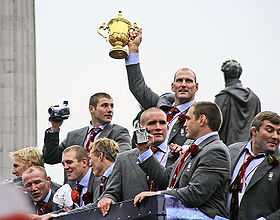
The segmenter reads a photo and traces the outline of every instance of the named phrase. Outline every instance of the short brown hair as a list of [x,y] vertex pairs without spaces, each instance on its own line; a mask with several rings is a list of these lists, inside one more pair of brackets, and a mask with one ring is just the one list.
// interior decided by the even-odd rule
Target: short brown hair
[[280,123],[280,117],[277,113],[270,111],[265,111],[258,113],[254,118],[251,124],[251,127],[255,127],[258,132],[261,126],[263,121],[266,120],[270,122],[275,125],[279,125]]
[[100,99],[103,98],[112,99],[112,98],[109,94],[102,92],[98,92],[100,93],[96,93],[90,97],[89,104],[90,105],[94,106],[95,107],[96,107]]
[[204,101],[200,101],[202,102],[196,102],[191,106],[194,107],[194,111],[193,114],[195,115],[195,119],[198,119],[200,115],[205,115],[207,119],[208,123],[208,127],[213,131],[219,131],[220,128],[222,123],[222,115],[219,107],[215,103]]
[[14,159],[17,158],[24,161],[32,163],[31,164],[31,166],[40,166],[44,167],[44,162],[42,154],[38,149],[37,147],[30,146],[26,146],[23,148],[9,153],[10,158]]
[[72,151],[76,152],[75,158],[79,161],[84,160],[82,159],[87,159],[87,160],[89,159],[87,151],[82,147],[78,145],[73,145],[69,147],[68,146],[65,150],[64,148],[63,154],[67,153],[68,152]]
[[104,153],[105,158],[110,161],[113,162],[114,162],[119,151],[119,147],[117,143],[114,140],[106,138],[102,138],[98,139],[94,142],[92,144],[90,153],[92,154],[93,153],[99,155],[101,154],[99,153]]

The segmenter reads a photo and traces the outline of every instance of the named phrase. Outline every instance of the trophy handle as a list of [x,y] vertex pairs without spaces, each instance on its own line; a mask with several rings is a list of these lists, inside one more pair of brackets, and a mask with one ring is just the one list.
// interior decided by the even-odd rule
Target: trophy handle
[[108,37],[109,34],[107,30],[110,28],[105,24],[107,23],[103,22],[98,28],[97,30],[98,34],[99,34],[104,38],[105,38],[107,41]]

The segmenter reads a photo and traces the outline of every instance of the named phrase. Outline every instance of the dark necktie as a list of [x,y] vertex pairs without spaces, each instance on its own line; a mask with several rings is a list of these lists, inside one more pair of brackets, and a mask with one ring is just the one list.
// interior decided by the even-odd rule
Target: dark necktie
[[172,121],[175,115],[180,112],[175,106],[171,108],[167,114],[167,121],[168,123]]
[[199,148],[199,146],[195,144],[193,144],[185,151],[186,152],[179,157],[179,162],[177,164],[175,168],[175,170],[170,183],[169,186],[170,188],[174,188],[176,183],[176,179],[178,176],[186,160],[189,156],[192,156],[198,152]]
[[52,207],[50,202],[47,203],[43,201],[40,201],[36,203],[36,207],[37,213],[38,215],[42,215],[46,214],[50,212],[52,212]]
[[108,178],[109,177],[103,176],[102,175],[100,182],[100,187],[99,196],[101,196],[101,195],[105,190]]
[[80,199],[83,188],[83,186],[77,183],[76,185],[71,192],[71,198],[73,202],[79,205],[80,205]]
[[90,144],[92,141],[93,143],[96,136],[102,129],[99,127],[95,127],[97,128],[92,128],[89,133],[89,137],[85,146],[85,149],[88,151],[86,152],[90,152]]
[[[147,182],[149,189],[149,191],[157,191],[157,188],[155,183],[154,180],[152,180],[148,175],[147,177]],[[154,154],[155,154],[159,151],[161,150],[159,148],[155,146],[151,146],[150,148],[153,153]]]
[[243,163],[236,177],[230,186],[230,187],[229,191],[233,194],[232,195],[230,206],[230,219],[232,220],[236,220],[238,219],[239,203],[239,199],[238,195],[242,190],[244,183],[244,178],[246,170],[246,169],[252,160],[260,158],[264,156],[265,155],[260,155],[254,156],[250,154],[251,153],[247,151],[246,154],[247,158]]

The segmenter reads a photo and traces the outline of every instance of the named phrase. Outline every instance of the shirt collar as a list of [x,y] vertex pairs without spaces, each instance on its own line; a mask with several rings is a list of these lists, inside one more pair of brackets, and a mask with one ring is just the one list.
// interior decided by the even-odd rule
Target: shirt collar
[[93,169],[89,168],[85,176],[82,176],[84,177],[80,180],[79,185],[82,185],[84,187],[88,187],[89,180],[91,175],[92,170]]
[[104,176],[108,178],[111,174],[114,166],[114,163],[112,163],[106,170],[103,175]]
[[179,105],[176,105],[176,108],[181,112],[179,113],[186,111],[193,103],[193,101],[189,101],[191,102],[187,102]]
[[211,132],[198,138],[194,141],[194,144],[198,145],[208,138],[215,135],[218,135],[218,132],[216,131],[212,131],[214,132]]
[[164,142],[157,146],[156,147],[160,149],[162,152],[166,153],[168,149],[168,146],[165,140]]
[[[247,150],[251,155],[256,156],[253,152],[252,149],[252,142],[250,141],[246,144],[245,149],[247,149]],[[260,154],[256,154],[259,155],[265,155],[265,153],[258,153]]]
[[49,200],[51,195],[51,189],[50,189],[47,195],[43,200],[43,202],[48,203]]
[[[91,122],[90,122],[89,126],[88,133],[90,133],[91,129],[95,128],[97,128],[93,126]],[[108,123],[104,124],[97,127],[100,128],[102,131]]]

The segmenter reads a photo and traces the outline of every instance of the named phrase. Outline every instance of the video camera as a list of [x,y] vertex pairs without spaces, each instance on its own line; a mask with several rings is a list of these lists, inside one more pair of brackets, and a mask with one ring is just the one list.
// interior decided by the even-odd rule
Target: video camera
[[50,113],[49,121],[53,121],[60,122],[69,118],[70,114],[70,108],[68,106],[68,101],[63,101],[63,105],[61,106],[57,105],[51,106],[48,110],[49,115]]

